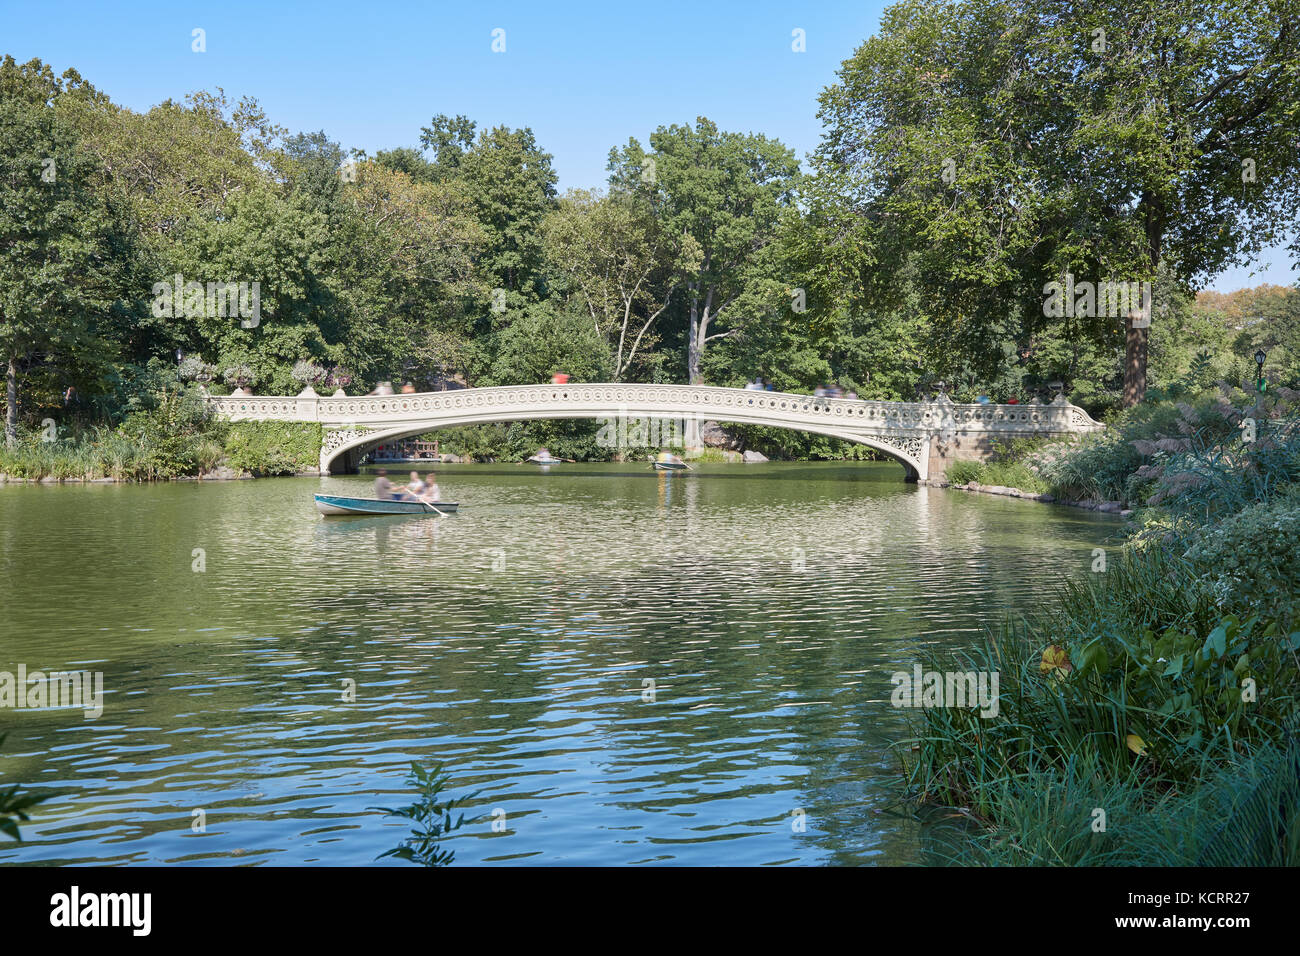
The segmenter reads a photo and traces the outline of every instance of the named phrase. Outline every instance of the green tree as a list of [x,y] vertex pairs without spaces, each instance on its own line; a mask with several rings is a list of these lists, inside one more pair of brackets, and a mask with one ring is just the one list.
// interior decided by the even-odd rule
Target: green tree
[[377,165],[394,172],[401,172],[418,182],[434,182],[439,180],[436,167],[427,160],[418,150],[408,147],[397,147],[390,150],[382,150],[375,154],[374,161]]
[[86,94],[61,98],[60,104],[81,134],[84,147],[98,160],[99,168],[112,178],[130,205],[143,236],[154,241],[182,242],[192,222],[220,215],[233,196],[264,183],[267,168],[283,155],[273,148],[286,131],[270,122],[255,100],[247,97],[234,104],[221,91],[190,94],[187,106],[168,100],[141,114],[112,104],[106,97]]
[[1266,354],[1265,376],[1274,382],[1295,387],[1300,383],[1300,288],[1266,285],[1237,294],[1241,300],[1235,324],[1239,329],[1233,339],[1233,351],[1254,369],[1254,354],[1261,349]]
[[[544,292],[544,257],[540,235],[541,222],[555,207],[557,178],[552,166],[552,156],[538,148],[533,132],[527,128],[513,130],[503,126],[481,131],[475,140],[476,123],[464,116],[449,117],[439,113],[421,133],[421,146],[432,154],[424,176],[434,182],[460,182],[475,209],[487,239],[479,269],[490,284],[528,300],[537,300]],[[408,155],[385,154],[385,164],[395,169],[412,164]]]
[[666,230],[648,203],[634,193],[616,191],[606,196],[594,191],[572,190],[561,199],[558,209],[543,222],[543,240],[553,268],[568,279],[571,293],[587,312],[597,333],[608,341],[612,357],[612,380],[620,381],[637,360],[639,348],[654,344],[652,328],[671,303],[673,294],[699,269],[701,256],[698,244],[691,235]]
[[420,145],[434,157],[428,163],[432,170],[432,178],[440,181],[457,175],[466,153],[473,147],[476,123],[465,116],[448,117],[444,114],[439,114],[431,120],[430,126],[421,128]]
[[610,376],[610,364],[608,347],[603,337],[596,332],[588,318],[580,313],[557,310],[552,302],[527,304],[518,310],[516,318],[500,332],[491,371],[482,378],[483,385],[517,385],[547,382],[557,372],[566,372],[575,381],[608,381]]
[[[297,359],[323,351],[322,316],[325,312],[320,277],[325,274],[321,255],[328,242],[327,215],[313,208],[308,195],[299,191],[286,198],[267,182],[233,195],[220,216],[194,223],[179,254],[178,269],[188,283],[224,283],[248,288],[247,306],[254,306],[252,292],[256,282],[257,302],[253,309],[221,311],[219,302],[205,300],[198,316],[191,304],[187,315],[175,314],[174,323],[196,347],[213,356],[220,367],[249,358],[260,383],[281,394],[294,386],[288,372]],[[175,280],[167,275],[158,281]]]
[[0,228],[0,353],[6,365],[6,443],[17,441],[21,375],[29,365],[77,361],[103,369],[119,353],[119,334],[131,325],[135,309],[124,298],[122,283],[130,253],[131,238],[122,234],[120,218],[93,186],[95,163],[79,145],[76,131],[54,105],[65,92],[65,84],[37,59],[20,66],[8,55],[0,64]]
[[466,152],[459,163],[459,175],[487,237],[487,246],[480,263],[481,275],[495,286],[533,301],[545,293],[545,259],[540,230],[542,221],[555,207],[557,177],[552,167],[552,156],[538,148],[532,130],[498,127],[481,133],[473,149]]
[[348,362],[361,372],[382,371],[408,379],[466,372],[471,365],[473,325],[488,295],[476,264],[488,241],[464,185],[458,181],[422,182],[373,162],[358,166],[356,182],[348,185],[345,196],[355,218],[345,240],[346,261],[339,264],[347,280],[343,294],[352,315],[347,346]]
[[689,236],[699,248],[698,265],[684,282],[687,329],[686,370],[690,382],[702,381],[702,366],[708,343],[739,335],[747,323],[775,308],[786,287],[763,268],[762,250],[773,241],[782,210],[791,205],[800,165],[789,147],[760,135],[723,132],[709,119],[699,117],[694,127],[679,125],[658,128],[650,137],[651,153],[633,138],[624,148],[611,151],[609,162],[611,187],[647,197],[666,234]]
[[821,97],[821,116],[827,128],[817,165],[855,224],[836,239],[864,249],[864,269],[913,260],[940,335],[965,350],[996,358],[995,343],[1010,338],[1022,344],[1046,325],[1060,325],[1063,337],[1126,342],[1124,403],[1138,402],[1145,387],[1147,335],[1129,316],[1083,315],[1058,320],[1042,315],[1042,287],[1067,273],[1092,280],[1157,281],[1164,271],[1188,288],[1282,239],[1300,195],[1294,109],[1300,93],[1298,0],[1246,4],[1241,0],[1056,3],[1045,1],[971,0],[935,5],[908,0],[886,10],[879,33],[860,48]]

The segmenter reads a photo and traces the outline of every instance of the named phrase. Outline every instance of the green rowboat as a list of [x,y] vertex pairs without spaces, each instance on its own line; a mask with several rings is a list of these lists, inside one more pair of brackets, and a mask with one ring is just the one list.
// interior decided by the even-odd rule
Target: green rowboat
[[314,494],[315,508],[324,516],[437,514],[454,513],[458,508],[458,503],[450,502],[425,502],[413,500],[404,500],[368,498]]

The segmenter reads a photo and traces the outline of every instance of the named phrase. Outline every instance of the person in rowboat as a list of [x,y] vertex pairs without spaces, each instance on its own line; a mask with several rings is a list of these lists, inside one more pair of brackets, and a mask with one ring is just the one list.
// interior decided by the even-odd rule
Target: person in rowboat
[[400,494],[394,492],[391,483],[387,477],[387,470],[382,468],[377,470],[374,486],[375,494],[375,498],[387,500],[390,499],[396,500],[400,499]]
[[414,470],[410,472],[410,478],[409,483],[396,490],[412,500],[419,500],[423,498],[426,488],[425,484],[420,479],[418,472]]
[[[417,474],[412,472],[412,483],[404,486],[411,494],[409,499],[426,503],[435,503],[440,501],[440,493],[434,472],[426,473],[426,481],[420,482]],[[419,491],[415,493],[417,486]]]

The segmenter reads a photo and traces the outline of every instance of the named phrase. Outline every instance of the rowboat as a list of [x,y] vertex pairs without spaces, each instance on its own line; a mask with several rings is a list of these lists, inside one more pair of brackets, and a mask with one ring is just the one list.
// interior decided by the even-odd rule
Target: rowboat
[[653,461],[653,466],[654,470],[669,471],[689,470],[689,466],[682,462],[673,462]]
[[361,515],[441,514],[457,512],[458,503],[440,501],[431,503],[414,500],[403,500],[368,498],[314,494],[314,504],[320,514],[328,516]]
[[550,465],[562,463],[566,460],[562,459],[554,458],[544,458],[536,456],[533,456],[527,459],[528,462],[544,465]]

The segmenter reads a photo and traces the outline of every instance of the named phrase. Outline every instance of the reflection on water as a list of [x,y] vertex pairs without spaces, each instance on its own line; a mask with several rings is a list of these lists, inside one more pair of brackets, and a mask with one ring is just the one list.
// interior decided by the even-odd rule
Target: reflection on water
[[[1116,524],[1092,513],[905,485],[897,465],[706,466],[675,476],[631,465],[441,467],[442,494],[462,505],[458,515],[322,519],[313,512],[311,492],[367,494],[368,476],[149,486],[0,487],[0,668],[103,670],[105,714],[93,722],[68,711],[0,711],[2,780],[73,791],[39,808],[21,846],[0,842],[0,861],[368,863],[406,835],[403,826],[367,808],[403,802],[410,761],[443,762],[453,774],[449,795],[481,788],[467,825],[446,843],[460,863],[907,863],[919,858],[916,824],[882,812],[894,803],[898,776],[887,744],[903,735],[904,719],[889,706],[889,673],[912,664],[922,647],[967,647],[986,621],[1043,600],[1061,574],[1084,569]],[[205,810],[207,832],[191,832],[192,811]],[[492,831],[492,810],[504,810],[507,832]],[[199,548],[207,570],[192,571]]]

